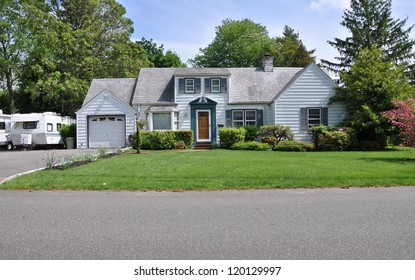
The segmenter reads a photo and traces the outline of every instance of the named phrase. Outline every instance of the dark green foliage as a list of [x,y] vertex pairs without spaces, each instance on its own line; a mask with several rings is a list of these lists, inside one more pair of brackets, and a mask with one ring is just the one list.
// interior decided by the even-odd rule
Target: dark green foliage
[[289,127],[281,125],[265,125],[260,128],[259,136],[260,135],[262,142],[265,142],[270,143],[270,141],[275,139],[274,145],[283,140],[292,140],[294,139],[294,135]]
[[271,150],[271,146],[269,144],[265,143],[261,143],[254,141],[249,141],[247,142],[238,142],[232,145],[231,149],[234,150],[247,150],[266,151]]
[[413,49],[415,42],[410,36],[413,25],[405,29],[406,20],[394,19],[392,16],[392,0],[351,0],[351,7],[344,12],[342,24],[350,33],[350,37],[344,39],[335,38],[334,41],[329,41],[330,44],[337,49],[340,55],[338,64],[323,60],[322,62],[330,68],[341,72],[346,71],[351,67],[359,55],[360,50],[377,48],[382,49],[385,61],[401,64],[412,60],[414,54]]
[[59,132],[61,136],[63,142],[65,143],[66,139],[66,138],[71,137],[76,137],[76,124],[71,124],[67,125],[64,125],[60,128]]
[[251,141],[255,141],[257,138],[259,134],[260,128],[256,126],[245,126],[243,127],[245,130],[245,142]]
[[292,140],[283,140],[281,141],[273,147],[273,150],[277,151],[302,152],[307,150],[307,146],[304,143]]
[[145,150],[165,150],[174,149],[176,146],[176,140],[173,132],[171,131],[153,131],[151,132],[142,132],[141,135],[141,140],[142,146],[141,148]]
[[180,68],[188,66],[181,61],[180,57],[175,53],[170,50],[164,52],[164,46],[162,45],[159,46],[151,39],[148,40],[143,37],[138,43],[143,47],[146,52],[148,58],[153,65],[153,67],[162,68],[171,67],[176,68]]
[[185,143],[185,146],[190,147],[193,143],[194,139],[192,130],[180,130],[176,131],[172,131],[174,134],[175,138],[177,142],[182,141]]
[[219,130],[220,144],[221,148],[229,149],[233,146],[232,145],[239,142],[243,142],[245,138],[245,131],[246,130],[241,127],[239,128],[222,128]]

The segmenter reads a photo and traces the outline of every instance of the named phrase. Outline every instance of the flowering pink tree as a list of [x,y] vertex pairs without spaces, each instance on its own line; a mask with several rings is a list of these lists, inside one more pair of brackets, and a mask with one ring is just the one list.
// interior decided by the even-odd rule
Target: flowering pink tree
[[389,110],[383,114],[390,119],[392,124],[396,126],[400,129],[400,135],[402,140],[406,145],[410,146],[415,147],[415,99],[413,97],[407,101],[397,100],[393,102],[396,108],[397,109]]

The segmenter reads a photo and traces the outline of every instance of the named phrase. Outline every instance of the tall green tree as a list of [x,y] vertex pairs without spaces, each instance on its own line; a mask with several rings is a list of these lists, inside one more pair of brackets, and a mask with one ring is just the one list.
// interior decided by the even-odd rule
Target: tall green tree
[[281,67],[304,67],[311,63],[315,61],[315,57],[313,57],[315,50],[308,51],[302,42],[299,36],[299,33],[296,33],[290,26],[285,26],[283,32],[283,36],[275,38],[276,44],[273,54],[275,58],[274,61],[274,66]]
[[147,39],[143,37],[138,43],[143,47],[147,54],[148,58],[153,65],[153,67],[163,68],[167,68],[171,67],[175,68],[179,68],[188,67],[185,63],[181,61],[180,57],[174,52],[170,50],[164,51],[164,46],[162,45],[158,46],[157,43],[153,42],[153,39]]
[[367,48],[363,50],[359,53],[349,71],[340,74],[345,86],[337,87],[337,93],[331,101],[341,101],[346,105],[347,113],[343,121],[344,126],[352,127],[356,132],[359,148],[364,149],[381,149],[385,147],[387,143],[388,132],[391,126],[389,120],[382,113],[393,108],[393,100],[400,99],[406,99],[413,96],[414,92],[414,88],[409,84],[405,73],[405,69],[404,65],[398,66],[394,63],[386,61],[385,55],[379,48],[373,47],[371,49]]
[[194,59],[189,61],[194,67],[256,67],[261,65],[262,58],[264,54],[270,52],[272,41],[269,37],[267,29],[263,26],[248,19],[239,20],[225,19],[220,26],[216,27],[216,35],[212,42],[205,48],[198,49],[200,54],[196,55]]
[[7,96],[7,109],[4,111],[10,113],[15,113],[15,106],[14,102],[15,96],[15,89],[17,86],[21,72],[21,67],[26,53],[29,47],[28,32],[29,34],[28,27],[25,17],[29,16],[30,12],[28,8],[29,1],[17,0],[2,0],[0,3],[0,81],[0,91],[4,91]]
[[336,71],[347,71],[358,57],[361,50],[366,49],[378,48],[382,50],[385,60],[396,64],[407,63],[414,57],[413,47],[415,42],[410,36],[413,25],[408,28],[405,28],[407,20],[394,19],[391,14],[392,4],[392,0],[351,0],[351,5],[350,9],[345,10],[341,24],[352,34],[344,39],[336,38],[332,41],[328,41],[330,45],[337,49],[340,55],[335,59],[339,62],[331,62],[326,60],[322,60],[323,64]]
[[133,31],[132,21],[125,17],[125,8],[114,0],[47,0],[41,16],[30,19],[32,28],[30,38],[33,43],[33,47],[27,55],[25,62],[24,73],[22,77],[23,91],[19,98],[20,104],[25,111],[55,111],[63,114],[72,115],[81,105],[92,78],[126,77],[136,77],[140,67],[150,65],[141,46],[131,42],[130,37]]

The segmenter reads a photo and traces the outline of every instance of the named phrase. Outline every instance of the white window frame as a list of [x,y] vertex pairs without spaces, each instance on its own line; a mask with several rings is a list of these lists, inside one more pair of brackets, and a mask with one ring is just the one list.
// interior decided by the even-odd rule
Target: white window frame
[[185,79],[185,93],[194,93],[195,91],[195,79]]
[[[244,122],[245,116],[244,110],[232,110],[232,127],[239,127],[244,126]],[[235,120],[235,113],[238,112],[238,113],[242,112],[242,119],[240,120]],[[235,124],[236,122],[239,123],[243,122],[242,123],[241,125],[237,125]]]
[[[253,125],[249,124],[249,126],[257,126],[257,110],[245,110],[244,113],[244,126],[248,126],[247,122],[255,122],[255,124]],[[255,119],[253,120],[248,120],[247,117],[247,112],[254,112]]]
[[47,132],[53,132],[53,124],[51,123],[47,123]]
[[[211,78],[211,92],[214,93],[220,93],[221,91],[221,79],[219,78]],[[216,86],[215,84],[214,86],[214,82],[217,82]]]
[[[314,126],[318,126],[322,124],[322,109],[318,107],[314,107],[316,108],[307,108],[307,123],[309,128]],[[319,112],[319,117],[310,117],[310,111],[312,110],[318,110]],[[318,125],[317,123],[310,123],[310,121],[318,121]]]
[[[172,123],[172,113],[170,112],[154,112],[151,114],[152,122],[152,130],[155,131],[166,131],[173,130]],[[156,115],[159,114],[169,115],[169,117],[170,123],[169,121],[170,127],[168,128],[154,128],[155,121],[154,120],[154,115]]]
[[[211,131],[211,110],[207,110],[201,109],[200,110],[196,110],[196,124],[197,138],[197,142],[210,142],[212,138]],[[198,121],[199,112],[208,112],[208,117],[209,125],[208,123],[209,133],[209,138],[207,139],[203,139],[199,137],[199,119]]]

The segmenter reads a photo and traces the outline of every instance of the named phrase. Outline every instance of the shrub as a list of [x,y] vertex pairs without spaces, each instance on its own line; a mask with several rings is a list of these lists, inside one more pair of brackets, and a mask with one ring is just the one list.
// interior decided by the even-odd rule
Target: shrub
[[[290,128],[285,126],[279,125],[265,125],[260,128],[260,130],[259,134],[261,138],[262,142],[263,142],[274,138],[268,138],[270,137],[274,137],[276,142],[272,145],[276,145],[279,142],[283,140],[293,140],[294,138],[294,134],[292,133]],[[265,137],[265,141],[264,140]]]
[[265,143],[261,143],[254,141],[249,141],[247,142],[238,142],[233,144],[231,148],[231,149],[236,150],[249,150],[264,151],[268,151],[272,148],[271,147],[269,144]]
[[319,148],[319,138],[320,134],[329,130],[329,127],[322,125],[320,126],[314,126],[310,128],[309,127],[309,132],[311,135],[314,146],[314,147],[317,151]]
[[185,149],[186,147],[186,145],[184,141],[182,140],[180,140],[176,142],[175,148],[178,149]]
[[348,149],[350,145],[350,139],[348,134],[342,131],[324,131],[318,136],[318,140],[319,150],[326,151],[342,151]]
[[271,146],[275,146],[277,143],[278,142],[276,137],[270,136],[265,136],[267,137],[262,137],[261,140],[263,143],[267,143],[271,145]]
[[232,145],[238,142],[243,142],[245,138],[245,129],[241,127],[242,128],[222,128],[219,130],[220,144],[222,148],[226,148],[229,149],[233,146]]
[[66,143],[66,138],[71,137],[76,137],[76,124],[72,123],[74,124],[64,125],[59,129],[59,132],[61,136],[63,143]]
[[[141,144],[141,149],[148,150],[158,150],[175,149],[176,145],[176,139],[173,131],[153,131],[149,132],[140,132]],[[136,149],[136,133],[134,133],[129,136],[129,141],[133,148]]]
[[193,131],[191,130],[180,130],[178,131],[172,131],[177,142],[182,141],[185,143],[185,146],[190,147],[192,144],[194,140]]
[[259,127],[255,126],[245,126],[243,127],[245,130],[245,137],[244,141],[246,142],[251,141],[255,141],[257,139],[260,129]]
[[306,151],[306,147],[308,147],[304,143],[292,140],[282,140],[277,144],[275,145],[274,150],[279,151],[294,151],[299,152]]

